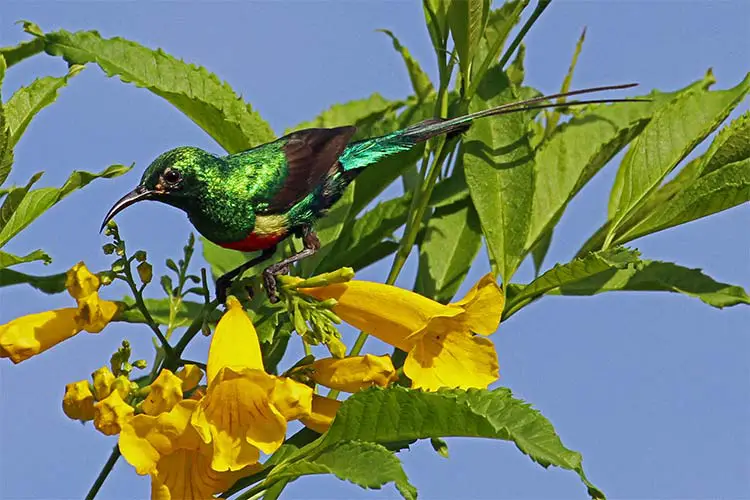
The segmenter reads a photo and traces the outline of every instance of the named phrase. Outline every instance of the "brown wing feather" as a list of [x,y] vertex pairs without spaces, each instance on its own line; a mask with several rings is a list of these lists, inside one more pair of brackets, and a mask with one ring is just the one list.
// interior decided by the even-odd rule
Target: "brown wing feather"
[[273,198],[264,212],[269,213],[277,213],[285,211],[310,193],[310,191],[320,184],[332,169],[356,130],[352,125],[334,128],[317,128],[301,130],[287,135],[287,141],[284,148],[288,168],[288,172],[282,187]]

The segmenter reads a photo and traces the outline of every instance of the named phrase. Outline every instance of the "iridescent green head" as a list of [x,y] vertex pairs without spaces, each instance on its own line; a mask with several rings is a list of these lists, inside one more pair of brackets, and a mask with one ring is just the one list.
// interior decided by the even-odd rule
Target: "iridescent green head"
[[134,203],[144,200],[154,200],[174,206],[189,213],[198,209],[198,205],[208,190],[210,181],[216,179],[223,160],[199,148],[193,147],[179,147],[166,152],[155,159],[145,171],[138,186],[115,203],[105,217],[102,227],[118,213]]

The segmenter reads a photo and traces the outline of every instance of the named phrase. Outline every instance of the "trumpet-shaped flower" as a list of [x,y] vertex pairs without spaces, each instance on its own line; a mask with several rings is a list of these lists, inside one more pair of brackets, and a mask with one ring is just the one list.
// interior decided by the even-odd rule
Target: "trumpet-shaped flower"
[[311,364],[311,378],[317,383],[341,391],[353,393],[374,386],[386,387],[398,378],[390,356],[376,356],[368,354],[362,356],[356,356],[339,359],[335,358],[325,358],[317,360]]
[[116,378],[108,366],[103,366],[92,373],[94,395],[97,400],[101,400],[107,397],[111,393],[113,384]]
[[134,414],[134,409],[122,399],[119,391],[114,390],[106,398],[94,404],[94,425],[97,430],[106,435],[114,435],[120,432],[123,424]]
[[491,275],[486,275],[477,282],[464,298],[454,303],[444,305],[413,292],[383,284],[359,281],[334,284],[318,288],[301,289],[302,292],[322,300],[333,298],[338,302],[333,311],[343,320],[408,353],[404,366],[404,372],[412,381],[412,387],[435,391],[438,387],[485,388],[498,378],[497,354],[491,341],[471,334],[488,335],[494,333],[499,324],[504,304],[503,293]]
[[64,412],[70,419],[84,421],[88,421],[94,419],[94,396],[90,388],[87,380],[82,380],[73,383],[67,384],[62,404]]
[[73,336],[84,330],[93,333],[98,333],[110,322],[119,309],[116,303],[99,299],[97,291],[101,283],[98,277],[90,273],[81,262],[67,272],[66,287],[78,304],[78,308],[64,308],[20,317],[0,326],[0,358],[9,357],[14,363],[18,363],[44,351]]
[[321,434],[326,432],[329,428],[338,411],[341,406],[341,401],[318,395],[314,395],[312,402],[312,412],[307,416],[300,418],[300,421],[307,427]]
[[183,392],[187,392],[196,388],[204,375],[199,366],[192,364],[187,364],[178,370],[176,374],[182,381],[182,388]]
[[292,383],[266,373],[263,367],[260,347],[256,331],[237,299],[231,296],[227,302],[228,309],[216,327],[209,352],[207,367],[208,388],[191,418],[191,423],[204,443],[211,444],[213,448],[211,466],[215,471],[236,471],[258,462],[261,451],[268,454],[274,452],[282,443],[285,437],[287,421],[309,413],[311,409],[312,389],[301,384]]
[[149,392],[142,404],[143,411],[148,415],[157,415],[161,413],[169,411],[183,399],[182,379],[165,368],[150,386]]
[[141,414],[129,419],[123,424],[118,444],[123,457],[142,475],[149,474],[152,479],[151,498],[163,500],[201,500],[212,498],[214,494],[225,490],[241,477],[252,472],[252,468],[231,472],[218,472],[211,469],[210,447],[204,444],[190,423],[191,416],[199,402],[192,400],[183,400],[168,411],[155,416]]

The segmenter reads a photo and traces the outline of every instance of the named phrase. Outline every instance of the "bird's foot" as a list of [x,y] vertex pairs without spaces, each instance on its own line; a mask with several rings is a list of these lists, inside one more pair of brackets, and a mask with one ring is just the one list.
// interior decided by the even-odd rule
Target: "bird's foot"
[[281,265],[275,264],[270,266],[263,271],[263,279],[267,296],[268,296],[269,302],[273,304],[277,303],[279,300],[276,277],[278,275],[285,275],[289,273],[289,264],[283,264]]
[[215,291],[217,299],[220,304],[225,304],[227,297],[227,292],[231,286],[232,279],[225,276],[222,276],[216,280],[216,287]]

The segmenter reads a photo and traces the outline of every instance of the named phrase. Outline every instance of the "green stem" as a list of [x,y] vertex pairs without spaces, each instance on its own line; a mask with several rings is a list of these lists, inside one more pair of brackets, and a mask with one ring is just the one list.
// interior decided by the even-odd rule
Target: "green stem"
[[130,262],[126,260],[124,267],[125,278],[134,296],[136,305],[144,317],[146,322],[160,342],[168,359],[174,357],[174,353],[171,346],[158,327],[146,306],[141,292],[135,284],[134,278],[131,267]]
[[96,496],[105,481],[112,470],[117,461],[121,455],[119,447],[115,445],[107,461],[100,472],[95,481],[89,490],[85,498],[87,500],[93,500]]
[[204,319],[219,306],[218,300],[213,300],[205,306],[203,313],[197,316],[193,321],[175,346],[174,349],[174,354],[179,357],[193,338],[202,328]]
[[525,37],[528,32],[551,2],[551,0],[540,0],[529,18],[517,34],[502,57],[499,62],[499,67],[504,68],[517,48]]

